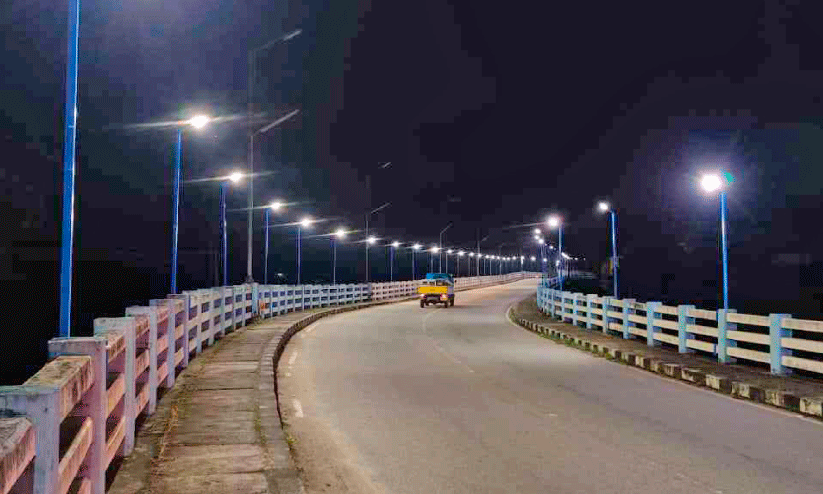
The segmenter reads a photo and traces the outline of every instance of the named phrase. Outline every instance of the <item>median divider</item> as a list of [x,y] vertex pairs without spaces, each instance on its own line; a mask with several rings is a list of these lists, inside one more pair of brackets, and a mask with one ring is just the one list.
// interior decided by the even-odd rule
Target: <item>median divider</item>
[[724,364],[713,359],[693,354],[682,354],[657,346],[649,346],[642,340],[623,339],[622,333],[612,337],[600,330],[585,329],[562,321],[571,319],[570,314],[574,313],[577,303],[566,304],[568,310],[557,318],[541,313],[533,295],[508,309],[508,316],[511,321],[528,330],[558,343],[589,352],[608,359],[736,398],[784,409],[823,420],[823,383],[810,379],[791,378],[739,365]]

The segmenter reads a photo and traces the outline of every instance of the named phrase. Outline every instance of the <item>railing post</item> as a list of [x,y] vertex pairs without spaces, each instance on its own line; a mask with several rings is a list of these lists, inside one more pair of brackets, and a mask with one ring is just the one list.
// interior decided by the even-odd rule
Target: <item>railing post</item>
[[603,325],[602,327],[602,331],[605,335],[609,335],[609,330],[608,326],[610,322],[610,319],[608,313],[610,309],[611,305],[611,297],[603,296],[601,306],[603,312],[602,317],[602,321]]
[[153,414],[156,408],[157,386],[157,350],[156,346],[157,340],[157,309],[153,307],[140,307],[134,306],[126,309],[126,316],[143,316],[147,318],[149,327],[147,340],[148,346],[143,350],[149,352],[149,364],[147,381],[145,384],[148,388],[148,397],[147,414]]
[[783,327],[783,320],[791,315],[787,314],[769,314],[769,321],[770,349],[770,365],[772,374],[783,375],[790,374],[791,370],[784,367],[782,361],[782,356],[791,356],[793,351],[783,348],[782,341],[782,337],[792,337],[792,331]]
[[135,358],[136,354],[135,341],[135,335],[136,321],[134,317],[124,317],[120,318],[98,318],[94,320],[94,335],[101,335],[109,332],[121,334],[125,345],[123,369],[117,369],[122,371],[124,379],[125,389],[123,400],[123,413],[125,429],[122,452],[122,456],[127,456],[133,451],[135,438],[136,394]]
[[596,298],[596,294],[586,294],[586,307],[587,311],[586,324],[586,329],[592,329],[594,325],[594,316],[593,312],[594,304],[594,299]]
[[576,327],[578,327],[579,318],[578,315],[578,304],[580,293],[571,293],[572,311],[572,324]]
[[695,318],[689,316],[689,311],[696,307],[693,305],[678,305],[678,353],[690,353],[691,351],[688,347],[688,340],[695,338],[688,330],[689,325],[694,324]]
[[191,349],[189,343],[190,339],[189,324],[188,325],[189,316],[188,297],[185,295],[170,295],[167,297],[173,301],[172,306],[173,308],[175,333],[176,333],[177,321],[177,309],[176,307],[177,301],[183,305],[182,316],[180,324],[183,328],[182,344],[183,352],[183,356],[179,366],[184,368],[188,367],[189,363]]
[[647,346],[655,346],[657,342],[654,337],[656,332],[655,323],[655,317],[657,309],[661,306],[661,302],[646,302],[647,324],[646,323],[647,330]]
[[736,346],[736,342],[728,340],[727,331],[736,329],[736,325],[728,322],[727,317],[728,313],[732,313],[737,312],[733,309],[717,309],[717,327],[718,331],[717,344],[717,353],[718,361],[722,363],[732,363],[735,359],[728,355],[728,348],[731,347]]
[[623,299],[622,314],[622,334],[624,339],[629,339],[631,336],[629,329],[633,324],[629,319],[629,315],[634,314],[635,310],[631,308],[632,304],[636,303],[636,299]]
[[166,365],[167,373],[165,380],[165,387],[168,389],[174,385],[176,374],[175,354],[176,350],[175,321],[175,316],[174,301],[167,299],[156,299],[150,301],[150,306],[155,308],[160,307],[165,307],[167,311],[166,330],[166,357],[165,361]]
[[[86,393],[83,398],[82,407],[87,417],[91,418],[93,430],[92,434],[93,438],[81,470],[83,474],[91,482],[91,492],[95,494],[104,494],[105,490],[106,427],[107,411],[107,361],[106,340],[101,338],[89,337],[79,338],[56,338],[48,341],[49,358],[53,358],[62,355],[83,355],[91,357],[91,366],[93,370],[93,383]],[[39,491],[35,488],[35,492],[44,492]]]

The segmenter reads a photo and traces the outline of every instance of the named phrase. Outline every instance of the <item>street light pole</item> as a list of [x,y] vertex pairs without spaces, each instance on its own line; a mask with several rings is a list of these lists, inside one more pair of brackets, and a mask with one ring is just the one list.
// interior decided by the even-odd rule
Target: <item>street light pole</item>
[[724,190],[721,190],[720,195],[721,236],[722,246],[722,263],[723,285],[723,308],[728,310],[728,260],[727,237],[726,210],[726,194]]
[[438,271],[441,271],[441,254],[443,246],[442,245],[443,234],[453,225],[450,222],[447,226],[440,231],[438,249]]
[[74,219],[75,169],[75,149],[77,105],[78,44],[80,0],[69,0],[66,80],[64,116],[63,190],[62,207],[61,257],[60,284],[60,304],[59,337],[70,337],[72,294],[72,266]]
[[223,286],[228,286],[227,267],[227,234],[226,211],[226,205],[227,183],[223,180],[220,185],[220,210],[221,242],[222,260],[223,282]]

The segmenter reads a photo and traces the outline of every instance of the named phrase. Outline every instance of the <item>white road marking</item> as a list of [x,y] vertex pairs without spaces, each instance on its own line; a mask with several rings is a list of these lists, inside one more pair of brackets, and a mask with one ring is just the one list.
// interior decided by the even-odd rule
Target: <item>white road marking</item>
[[548,416],[551,417],[557,417],[558,415],[554,413],[549,413]]
[[291,373],[290,372],[286,372],[285,376],[287,377],[291,377]]
[[288,363],[289,366],[293,365],[297,357],[299,352],[295,351],[290,357]]
[[303,418],[304,416],[303,410],[299,400],[295,399],[293,399],[293,407],[295,410],[295,417],[299,418]]

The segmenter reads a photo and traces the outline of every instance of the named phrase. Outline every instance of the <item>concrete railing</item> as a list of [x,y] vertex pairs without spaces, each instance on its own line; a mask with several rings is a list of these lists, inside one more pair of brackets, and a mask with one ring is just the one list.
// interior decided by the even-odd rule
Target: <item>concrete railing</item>
[[558,290],[542,283],[538,289],[537,304],[545,314],[580,326],[627,338],[639,338],[645,340],[649,346],[664,345],[683,353],[695,351],[715,355],[720,363],[732,363],[736,359],[769,365],[772,374],[789,374],[794,368],[823,375],[823,321],[796,319],[787,314],[753,315],[737,313],[734,309],[704,310],[691,305],[668,306],[654,301],[642,303],[632,299],[620,299]]
[[[0,494],[14,493],[65,494],[69,492],[104,494],[106,471],[116,458],[126,456],[134,449],[135,424],[142,415],[152,414],[156,408],[158,389],[172,387],[178,374],[202,351],[228,332],[247,325],[253,317],[266,318],[293,311],[378,300],[399,299],[414,296],[420,280],[388,283],[291,286],[250,284],[190,291],[151,301],[145,306],[126,308],[125,317],[95,319],[93,337],[52,338],[48,343],[50,361],[22,385],[0,387]],[[460,290],[508,282],[529,277],[536,277],[538,273],[513,273],[505,275],[456,279],[456,288]]]

